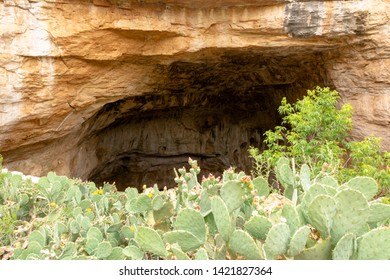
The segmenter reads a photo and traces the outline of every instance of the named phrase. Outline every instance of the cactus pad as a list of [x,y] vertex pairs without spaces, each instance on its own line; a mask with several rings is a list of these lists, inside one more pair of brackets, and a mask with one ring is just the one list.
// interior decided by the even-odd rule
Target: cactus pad
[[265,240],[267,235],[269,231],[272,226],[272,224],[266,217],[257,215],[259,216],[254,216],[249,219],[244,225],[245,230],[251,234],[254,237],[258,239]]
[[390,260],[390,228],[378,228],[372,230],[365,234],[361,236],[361,239],[358,246],[358,251],[357,258],[361,260]]
[[332,259],[337,260],[349,260],[352,256],[354,252],[354,248],[355,238],[354,234],[349,233],[349,234],[344,235],[337,243],[332,253]]
[[232,235],[229,244],[230,249],[231,249],[238,254],[244,257],[248,260],[254,260],[261,259],[261,255],[258,247],[253,239],[249,234],[242,230],[237,230],[232,233]]
[[330,260],[331,258],[331,242],[328,238],[328,240],[322,240],[320,239],[314,246],[304,250],[298,255],[297,255],[293,258],[296,260]]
[[241,206],[245,200],[245,191],[241,184],[241,182],[239,181],[233,180],[235,181],[229,181],[224,184],[221,189],[221,193],[220,194],[226,205],[227,206],[230,213]]
[[303,164],[301,167],[300,174],[300,182],[302,187],[305,192],[308,191],[311,185],[310,176],[310,169],[308,165],[307,164]]
[[336,212],[333,218],[333,224],[331,230],[332,241],[334,245],[339,241],[341,237],[348,233],[353,233],[360,234],[366,231],[367,227],[367,223],[369,214],[369,207],[367,201],[361,192],[354,190],[346,189],[341,191],[335,196],[336,204]]
[[171,247],[171,249],[177,260],[190,260],[190,259],[187,254],[183,252],[178,244],[173,244]]
[[327,195],[328,193],[325,187],[319,184],[313,184],[308,191],[304,193],[300,206],[302,213],[304,216],[307,221],[308,219],[308,210],[309,206],[314,199],[319,195]]
[[204,248],[200,248],[196,253],[195,256],[195,260],[206,260],[210,259],[208,257],[207,251]]
[[335,200],[331,197],[327,195],[318,195],[312,202],[309,206],[307,214],[308,219],[309,223],[313,226],[319,231],[322,238],[325,239],[329,236],[333,221],[333,218],[336,212],[336,204]]
[[228,241],[231,233],[231,220],[228,209],[226,205],[222,199],[218,196],[216,196],[211,198],[211,207],[214,218],[215,223],[219,232],[225,241]]
[[302,252],[305,248],[306,243],[309,235],[311,231],[309,227],[307,226],[303,226],[298,229],[294,234],[291,239],[287,253],[288,256],[292,257]]
[[145,251],[148,251],[154,254],[161,256],[166,256],[167,252],[165,248],[165,245],[162,240],[159,234],[154,230],[150,228],[146,227],[139,227],[136,233],[135,239],[141,249]]
[[266,259],[271,260],[275,258],[280,255],[286,254],[290,240],[290,234],[291,234],[289,226],[285,223],[280,223],[273,226],[270,230],[263,246],[266,255]]
[[328,175],[320,175],[315,179],[315,183],[317,183],[323,185],[329,186],[333,188],[338,188],[338,183],[336,179],[332,176]]
[[359,191],[363,194],[368,201],[370,200],[377,194],[378,190],[378,185],[376,181],[373,178],[369,177],[362,176],[358,176],[358,177],[353,178],[341,186],[340,189],[350,188],[351,189]]
[[283,206],[281,215],[286,219],[286,222],[290,229],[290,232],[293,233],[301,226],[301,223],[299,215],[295,207],[289,204],[284,204]]
[[204,241],[205,243],[206,235],[206,228],[205,224],[204,219],[200,213],[193,209],[192,209],[187,208],[180,211],[176,219],[174,226],[176,230],[180,230],[187,231],[192,234],[203,243]]
[[252,182],[253,186],[256,191],[256,195],[260,197],[262,196],[266,196],[265,197],[269,195],[269,188],[267,180],[266,180],[262,177],[258,177],[252,180]]
[[374,203],[370,204],[370,214],[368,218],[368,223],[374,227],[378,224],[383,223],[390,220],[390,205],[376,202],[377,203]]
[[137,247],[133,245],[129,245],[123,249],[123,254],[127,257],[133,260],[142,260],[144,256],[144,252],[142,251]]
[[164,234],[164,238],[168,243],[173,244],[177,243],[181,248],[184,252],[192,251],[197,249],[205,242],[200,240],[194,235],[190,232],[183,230],[174,230],[176,231],[167,232]]

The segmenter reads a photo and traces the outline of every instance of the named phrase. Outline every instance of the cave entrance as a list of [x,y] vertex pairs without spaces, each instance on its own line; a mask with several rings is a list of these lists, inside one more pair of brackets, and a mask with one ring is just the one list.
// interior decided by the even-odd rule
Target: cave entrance
[[156,69],[161,77],[155,91],[117,101],[106,105],[88,122],[86,139],[83,143],[91,156],[90,162],[94,163],[87,175],[88,179],[100,184],[104,182],[115,182],[120,191],[129,186],[140,188],[144,185],[151,186],[156,182],[160,188],[174,186],[174,168],[188,166],[189,157],[197,160],[202,170],[201,176],[210,173],[218,176],[230,166],[249,173],[252,167],[248,152],[250,146],[261,147],[263,134],[266,130],[272,129],[281,122],[277,110],[283,96],[292,102],[306,94],[306,90],[318,85],[323,86],[329,84],[324,67],[326,52],[299,52],[291,54],[280,52],[226,51],[221,55],[196,60],[182,59],[165,64],[160,64]]

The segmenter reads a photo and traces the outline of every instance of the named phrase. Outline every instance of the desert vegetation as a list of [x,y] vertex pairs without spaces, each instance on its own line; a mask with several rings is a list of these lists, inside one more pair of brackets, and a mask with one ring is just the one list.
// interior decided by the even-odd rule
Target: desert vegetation
[[46,259],[55,260],[78,259],[112,259],[116,260],[167,259],[193,260],[222,259],[336,259],[340,260],[357,259],[390,259],[390,207],[388,198],[390,186],[390,155],[380,147],[380,139],[373,136],[361,141],[351,141],[348,136],[352,126],[352,107],[348,105],[338,106],[338,93],[327,88],[318,87],[309,91],[307,96],[292,105],[284,99],[278,110],[283,117],[283,124],[265,134],[266,149],[262,151],[253,146],[248,153],[254,164],[252,175],[231,168],[226,170],[221,177],[210,176],[199,178],[200,168],[196,160],[189,159],[188,166],[175,170],[175,188],[168,189],[157,186],[144,186],[142,193],[130,186],[123,192],[117,191],[114,183],[98,186],[94,183],[58,175],[52,172],[41,178],[30,177],[3,169],[0,175],[0,258],[25,260]]

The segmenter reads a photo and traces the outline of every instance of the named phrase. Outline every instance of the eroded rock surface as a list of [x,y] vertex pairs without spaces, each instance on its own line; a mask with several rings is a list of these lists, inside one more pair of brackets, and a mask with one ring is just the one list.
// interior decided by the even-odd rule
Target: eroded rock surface
[[184,165],[189,156],[198,159],[205,172],[219,172],[230,166],[249,171],[250,163],[246,156],[249,145],[260,145],[263,131],[274,127],[280,121],[276,110],[283,95],[292,101],[303,96],[307,89],[317,85],[334,87],[342,96],[342,102],[350,102],[355,108],[353,137],[358,138],[372,134],[382,137],[384,148],[390,148],[390,2],[381,0],[351,1],[234,0],[222,1],[187,0],[139,1],[100,0],[56,1],[3,0],[0,4],[0,150],[8,168],[35,175],[43,175],[51,170],[61,174],[104,182],[114,180],[121,186],[157,183],[161,186],[173,184],[173,169]]

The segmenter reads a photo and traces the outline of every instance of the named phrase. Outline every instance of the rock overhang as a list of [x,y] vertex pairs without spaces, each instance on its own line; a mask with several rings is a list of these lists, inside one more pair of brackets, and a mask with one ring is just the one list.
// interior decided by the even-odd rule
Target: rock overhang
[[[137,115],[144,123],[148,116],[159,113],[160,118],[172,119],[166,111],[179,109],[199,111],[202,97],[206,101],[204,109],[214,103],[226,106],[220,111],[229,111],[246,98],[242,104],[255,110],[268,103],[267,113],[258,118],[273,120],[267,125],[253,125],[252,129],[268,129],[275,125],[277,103],[284,94],[292,100],[301,97],[307,89],[317,85],[330,85],[341,93],[343,102],[349,102],[356,107],[354,137],[360,137],[371,131],[383,137],[387,135],[384,129],[389,118],[387,106],[389,100],[388,87],[389,59],[386,53],[389,38],[384,37],[388,29],[386,9],[387,3],[383,1],[274,1],[233,1],[226,1],[122,1],[38,1],[22,7],[20,1],[8,1],[0,5],[1,22],[6,28],[1,35],[4,49],[0,56],[1,70],[4,75],[0,94],[2,99],[0,152],[5,155],[6,163],[18,170],[39,175],[51,170],[70,176],[80,176],[85,179],[95,176],[104,162],[109,162],[122,152],[113,150],[111,159],[97,156],[96,147],[85,140],[93,136],[104,140],[104,132],[122,126]],[[222,116],[216,109],[213,113],[209,110],[198,118],[211,125]],[[108,107],[118,104],[127,108],[111,122]],[[82,145],[90,147],[90,156],[79,150]],[[373,105],[363,108],[360,100]],[[96,117],[107,109],[106,117]],[[227,164],[234,164],[233,156]],[[223,121],[230,124],[232,118]]]

